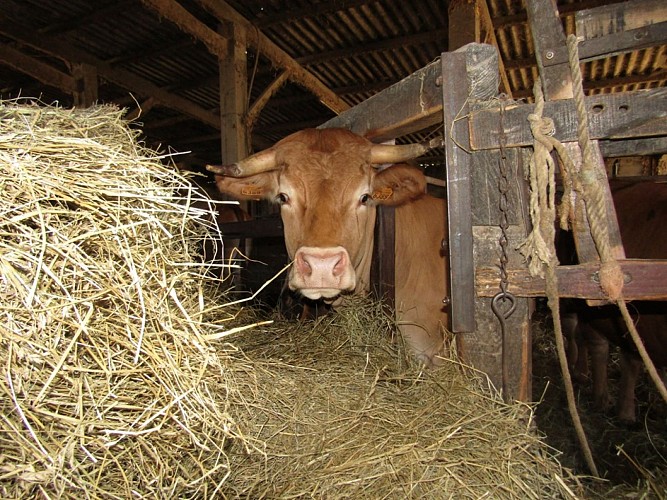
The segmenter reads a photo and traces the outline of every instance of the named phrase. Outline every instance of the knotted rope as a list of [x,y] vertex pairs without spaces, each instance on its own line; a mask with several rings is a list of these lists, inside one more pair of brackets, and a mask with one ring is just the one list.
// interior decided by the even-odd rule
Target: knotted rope
[[[558,263],[555,250],[555,165],[551,153],[555,149],[562,163],[567,163],[570,173],[575,170],[564,146],[551,135],[555,132],[553,120],[542,117],[544,106],[544,97],[540,86],[537,82],[533,87],[536,101],[535,112],[528,116],[534,140],[534,152],[529,162],[530,198],[530,210],[533,226],[531,233],[520,246],[520,250],[529,263],[529,270],[532,275],[538,275],[546,278],[546,294],[553,319],[556,344],[570,414],[587,466],[593,475],[599,476],[577,409],[572,381],[569,372],[560,316],[560,308],[556,270]],[[561,225],[567,222],[567,213],[561,212]],[[568,182],[569,190],[572,184]]]
[[578,44],[575,35],[569,35],[567,39],[569,62],[573,78],[574,90],[574,96],[578,120],[578,138],[583,157],[583,164],[580,176],[584,189],[587,213],[591,229],[592,236],[602,263],[599,273],[601,288],[612,302],[616,303],[620,310],[635,345],[650,376],[664,401],[667,402],[667,390],[645,348],[630,314],[622,294],[623,282],[624,277],[620,265],[613,255],[609,240],[605,201],[601,190],[599,181],[594,174],[593,162],[595,161],[588,131],[588,123],[585,105],[581,73],[579,65]]
[[572,198],[572,190],[577,192],[583,200],[593,239],[601,262],[599,274],[601,288],[609,300],[617,304],[639,353],[662,398],[667,402],[667,391],[643,345],[622,295],[623,283],[623,273],[610,245],[605,195],[601,187],[601,182],[607,182],[606,178],[599,179],[594,164],[596,160],[589,133],[576,36],[569,34],[567,41],[569,64],[573,80],[573,92],[578,121],[578,141],[582,154],[582,167],[578,173],[564,146],[553,137],[554,125],[551,119],[542,117],[544,98],[539,84],[535,85],[534,92],[536,100],[535,112],[528,117],[534,138],[534,153],[529,164],[530,171],[529,176],[531,188],[530,211],[533,222],[533,230],[519,248],[529,263],[529,270],[532,275],[546,276],[546,294],[553,317],[557,348],[570,412],[588,467],[594,475],[598,475],[576,408],[571,378],[568,369],[561,324],[556,269],[558,263],[555,253],[555,168],[551,154],[554,149],[559,156],[564,188],[563,202],[560,208],[560,225],[562,229],[568,229],[568,217],[577,212],[568,203]]

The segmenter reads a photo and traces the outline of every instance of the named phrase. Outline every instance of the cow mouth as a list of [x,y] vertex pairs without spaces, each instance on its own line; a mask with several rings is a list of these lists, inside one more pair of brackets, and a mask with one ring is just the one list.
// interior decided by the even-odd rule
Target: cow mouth
[[334,288],[305,288],[297,290],[300,294],[309,299],[315,300],[322,299],[326,301],[332,300],[338,297],[342,293],[348,291]]

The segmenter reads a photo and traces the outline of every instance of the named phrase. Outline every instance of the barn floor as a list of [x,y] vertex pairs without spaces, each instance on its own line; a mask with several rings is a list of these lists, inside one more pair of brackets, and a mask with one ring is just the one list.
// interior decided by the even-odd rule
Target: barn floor
[[[637,388],[638,410],[638,423],[632,427],[617,421],[612,407],[606,412],[597,411],[592,407],[590,386],[574,386],[580,415],[600,474],[607,482],[591,482],[592,497],[608,498],[612,497],[639,498],[667,498],[667,405],[663,402],[649,378],[645,375]],[[579,449],[567,407],[567,402],[557,357],[550,314],[544,304],[539,304],[534,319],[533,336],[533,398],[542,401],[536,410],[537,427],[547,436],[547,443],[562,452],[561,463],[581,474],[587,473],[583,457]],[[618,355],[614,352],[610,364],[610,396],[614,402],[619,376]]]

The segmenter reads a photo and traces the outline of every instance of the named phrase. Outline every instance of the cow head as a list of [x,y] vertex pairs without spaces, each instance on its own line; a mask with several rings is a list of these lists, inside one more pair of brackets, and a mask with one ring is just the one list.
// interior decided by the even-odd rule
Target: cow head
[[294,261],[288,280],[290,288],[312,299],[332,299],[343,292],[357,291],[368,287],[376,204],[399,205],[421,196],[425,191],[426,182],[423,173],[418,169],[401,163],[378,171],[373,165],[401,162],[419,156],[435,145],[416,144],[395,146],[379,145],[344,129],[307,129],[288,136],[269,149],[259,152],[235,164],[226,166],[207,166],[215,175],[219,191],[240,199],[268,199],[280,204],[288,254]]

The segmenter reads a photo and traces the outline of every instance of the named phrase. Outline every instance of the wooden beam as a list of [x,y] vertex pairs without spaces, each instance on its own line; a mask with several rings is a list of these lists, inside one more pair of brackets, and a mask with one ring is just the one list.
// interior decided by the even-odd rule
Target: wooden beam
[[84,63],[97,67],[98,75],[134,93],[144,96],[152,96],[162,105],[178,111],[217,129],[221,128],[218,114],[205,110],[186,99],[170,93],[133,73],[119,68],[115,68],[105,61],[99,60],[88,53],[56,38],[45,35],[36,34],[26,27],[14,22],[0,22],[0,33],[10,38],[35,48],[45,53],[67,60],[72,64]]
[[258,118],[261,112],[275,94],[284,84],[287,80],[289,75],[287,71],[284,71],[266,87],[262,93],[252,104],[249,109],[246,116],[246,125],[249,134],[251,133],[256,121]]
[[667,4],[662,0],[631,0],[577,11],[575,15],[576,33],[579,40],[587,40],[612,34],[646,27],[646,26],[667,21]]
[[442,69],[440,61],[435,61],[342,114],[324,123],[321,127],[344,127],[379,142],[388,140],[424,129],[442,122],[442,92],[440,78]]
[[[623,139],[667,135],[667,91],[663,88],[651,90],[589,96],[585,98],[585,105],[590,117],[589,130],[592,139]],[[500,140],[499,116],[499,107],[477,111],[470,116],[471,146],[472,150],[492,149],[497,148]],[[503,118],[505,125],[505,138],[507,147],[530,146],[534,141],[529,127],[528,117],[535,109],[534,103],[514,106],[505,110]],[[562,142],[577,142],[577,121],[575,103],[571,100],[545,102],[543,116],[552,118],[555,126],[555,138]]]
[[559,48],[567,46],[563,26],[559,18],[559,14],[555,0],[526,0],[526,7],[530,29],[535,49],[535,55],[542,84],[545,100],[554,100],[571,98],[573,96],[572,89],[572,81],[567,59],[556,64],[550,64]]
[[140,0],[144,5],[155,12],[160,16],[168,20],[173,23],[182,31],[190,34],[203,43],[211,53],[221,59],[225,58],[228,48],[227,41],[217,33],[209,28],[174,0]]
[[76,90],[76,83],[73,77],[57,69],[52,66],[26,54],[8,44],[0,44],[0,60],[14,69],[34,78],[43,84],[57,88],[66,93],[72,95]]
[[256,49],[258,53],[267,58],[278,67],[288,71],[291,81],[302,86],[314,94],[324,105],[337,114],[351,107],[317,78],[301,66],[290,56],[224,1],[220,0],[196,0],[200,5],[221,21],[230,21],[243,27],[248,34],[248,44]]
[[[626,300],[667,300],[667,260],[653,260],[626,259],[618,261],[625,276],[625,283],[623,289],[623,295]],[[558,279],[558,291],[560,297],[603,300],[608,299],[600,288],[598,275],[600,267],[600,263],[590,262],[585,264],[566,266],[558,266],[556,272]],[[534,277],[525,269],[508,269],[509,291],[519,297],[546,297],[545,279]],[[498,269],[493,267],[478,267],[475,271],[476,291],[477,297],[493,297],[497,292],[499,284]]]

